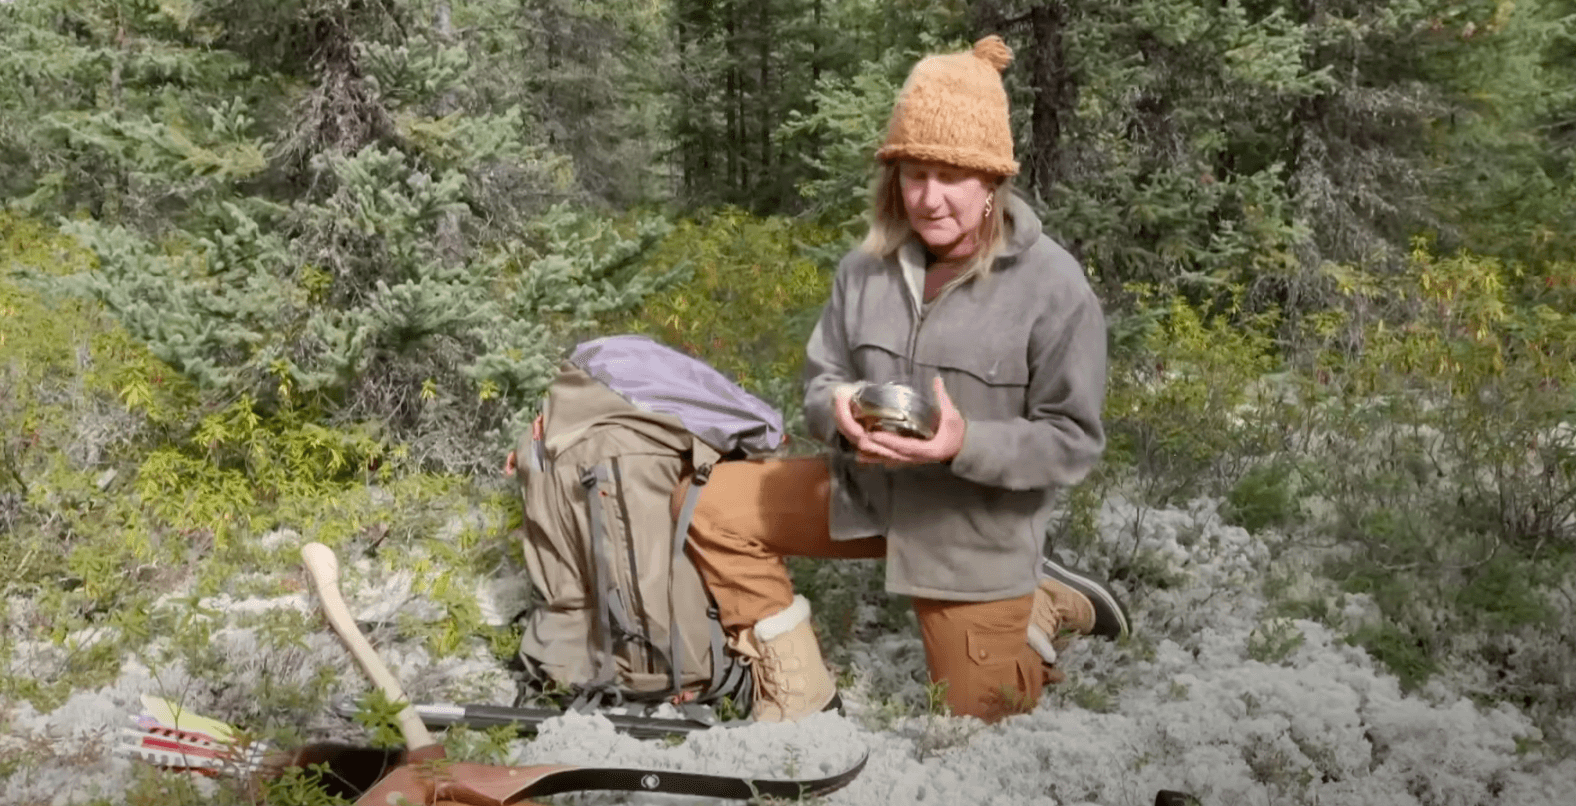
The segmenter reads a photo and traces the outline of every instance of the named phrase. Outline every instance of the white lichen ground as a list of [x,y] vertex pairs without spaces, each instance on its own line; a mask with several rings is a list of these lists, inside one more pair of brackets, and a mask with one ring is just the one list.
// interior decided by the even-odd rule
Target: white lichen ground
[[[1259,583],[1272,570],[1265,541],[1221,522],[1207,501],[1186,510],[1141,510],[1115,500],[1102,513],[1105,544],[1095,556],[1069,558],[1097,568],[1119,553],[1149,553],[1178,584],[1159,590],[1126,591],[1141,638],[1127,644],[1079,643],[1063,659],[1070,680],[1050,690],[1036,711],[989,727],[970,719],[892,715],[892,699],[921,700],[922,652],[913,631],[853,648],[847,716],[821,715],[795,725],[758,725],[694,735],[676,746],[618,735],[604,718],[573,716],[549,722],[535,740],[513,743],[513,762],[652,767],[736,775],[816,777],[835,773],[867,753],[867,767],[852,785],[823,799],[825,804],[1085,804],[1147,806],[1160,788],[1192,792],[1208,805],[1293,804],[1472,806],[1485,803],[1530,806],[1576,803],[1576,759],[1549,757],[1531,720],[1510,706],[1482,709],[1438,681],[1419,694],[1403,694],[1396,679],[1321,623],[1266,619]],[[337,688],[353,694],[366,686],[329,631],[282,649],[250,627],[217,633],[234,665],[234,684],[221,691],[193,683],[175,663],[155,672],[131,658],[113,686],[78,693],[54,712],[38,713],[25,703],[0,703],[0,752],[29,747],[41,762],[0,778],[0,804],[79,803],[125,789],[136,763],[113,757],[109,749],[146,692],[183,700],[195,711],[216,716],[243,714],[259,686],[305,685],[321,665],[338,669]],[[383,642],[384,657],[417,700],[508,702],[515,684],[485,652],[434,663],[424,650]],[[419,610],[419,582],[364,566],[345,569],[345,594],[363,616]],[[20,646],[12,655],[12,674],[48,674],[64,650],[44,644]],[[272,601],[212,599],[204,604],[224,615],[282,607],[310,613],[311,599],[301,595]],[[483,587],[483,610],[490,614],[514,613],[522,586],[500,581]],[[698,802],[669,796],[591,793],[556,799],[583,804]],[[300,728],[308,738],[355,738],[355,728],[328,714]],[[1355,625],[1368,613],[1362,597],[1340,597],[1335,609]],[[1282,651],[1250,652],[1251,643],[1283,647]],[[10,617],[25,613],[26,602],[11,602]]]

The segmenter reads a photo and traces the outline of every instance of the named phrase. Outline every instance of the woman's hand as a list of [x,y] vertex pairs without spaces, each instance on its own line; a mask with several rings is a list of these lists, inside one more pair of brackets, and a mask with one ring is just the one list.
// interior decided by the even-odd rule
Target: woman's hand
[[858,452],[859,461],[898,466],[936,463],[949,461],[960,451],[963,445],[966,422],[947,394],[942,379],[938,377],[933,382],[934,399],[940,412],[940,419],[935,435],[928,441],[880,431],[867,431],[853,418],[850,402],[853,392],[852,385],[846,391],[840,387],[834,395],[838,426]]
[[833,406],[834,422],[839,431],[851,445],[857,446],[869,433],[854,417],[852,400],[862,385],[858,383],[843,383],[834,387],[833,392],[834,399]]

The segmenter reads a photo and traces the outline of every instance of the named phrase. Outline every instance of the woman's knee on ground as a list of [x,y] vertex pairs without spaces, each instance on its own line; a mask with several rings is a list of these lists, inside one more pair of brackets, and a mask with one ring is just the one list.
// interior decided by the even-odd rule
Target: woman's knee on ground
[[1033,595],[991,602],[958,602],[918,599],[913,601],[920,623],[932,682],[944,687],[946,701],[953,714],[975,716],[991,722],[1035,707],[1045,682],[1044,668],[1025,638]]

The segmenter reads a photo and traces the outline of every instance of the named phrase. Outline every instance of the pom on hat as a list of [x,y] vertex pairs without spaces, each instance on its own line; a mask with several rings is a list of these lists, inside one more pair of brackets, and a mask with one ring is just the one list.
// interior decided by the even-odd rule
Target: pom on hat
[[998,73],[1003,72],[1012,63],[1014,55],[1012,50],[999,35],[992,34],[977,41],[973,48],[973,55],[994,67]]
[[875,157],[885,161],[908,159],[958,166],[1004,177],[1016,174],[1019,166],[1014,159],[1008,102],[1000,73],[1013,62],[1013,52],[1000,36],[990,35],[978,40],[970,51],[930,56],[920,61],[912,70],[894,107],[884,142]]

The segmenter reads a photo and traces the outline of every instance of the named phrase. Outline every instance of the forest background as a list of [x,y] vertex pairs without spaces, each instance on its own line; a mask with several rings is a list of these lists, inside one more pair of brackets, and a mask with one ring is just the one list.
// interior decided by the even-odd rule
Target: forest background
[[[319,709],[336,684],[325,673],[299,686],[225,694],[226,659],[210,648],[217,625],[198,602],[299,591],[294,546],[317,539],[383,570],[442,577],[424,592],[443,617],[388,628],[438,658],[480,651],[505,662],[519,638],[511,622],[478,610],[472,587],[521,570],[511,536],[519,508],[498,469],[567,346],[594,334],[641,330],[707,359],[788,413],[794,449],[809,449],[798,414],[800,356],[838,256],[860,236],[873,152],[902,79],[916,58],[1001,32],[1019,56],[1007,73],[1024,192],[1054,237],[1080,259],[1107,308],[1112,352],[1106,462],[1070,495],[1048,538],[1139,601],[1190,584],[1170,558],[1111,532],[1101,508],[1118,497],[1142,514],[1204,501],[1269,552],[1251,586],[1268,604],[1245,650],[1257,663],[1285,662],[1303,639],[1289,624],[1320,623],[1420,696],[1441,683],[1485,709],[1509,704],[1537,725],[1518,752],[1567,758],[1576,739],[1576,433],[1568,424],[1576,372],[1576,0],[1162,0],[930,2],[915,0],[281,0],[0,0],[0,579],[8,614],[0,634],[0,723],[24,704],[43,713],[118,676],[130,657],[212,682],[204,707],[234,721],[280,727]],[[880,592],[879,569],[795,563],[835,660],[860,639],[910,627]],[[309,615],[268,613],[251,625],[282,645],[322,629]],[[25,776],[44,749],[0,747],[0,775]],[[1141,657],[1174,635],[1158,623],[1121,650]],[[1089,679],[1071,689],[1086,708],[1121,694]]]

